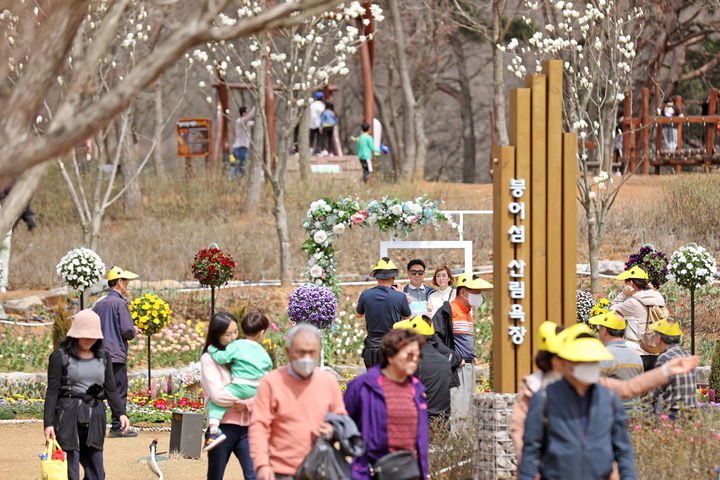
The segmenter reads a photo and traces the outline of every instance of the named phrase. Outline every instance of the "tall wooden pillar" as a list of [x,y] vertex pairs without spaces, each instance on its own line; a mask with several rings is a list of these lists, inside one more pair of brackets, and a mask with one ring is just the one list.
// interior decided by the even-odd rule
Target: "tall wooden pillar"
[[575,306],[577,135],[562,132],[562,61],[552,60],[544,63],[543,74],[526,76],[525,87],[510,91],[510,147],[496,147],[493,154],[497,162],[494,168],[494,290],[493,373],[494,391],[514,393],[520,380],[534,370],[533,356],[538,352],[535,333],[542,322],[550,320],[567,326],[576,321]]

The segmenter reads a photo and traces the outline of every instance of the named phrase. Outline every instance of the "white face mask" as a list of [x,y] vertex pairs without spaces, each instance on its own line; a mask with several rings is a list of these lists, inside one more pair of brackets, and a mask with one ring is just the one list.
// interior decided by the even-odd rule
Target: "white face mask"
[[600,376],[600,367],[598,362],[587,362],[583,363],[580,363],[574,366],[573,371],[573,376],[579,381],[588,384],[592,384],[597,382]]
[[294,372],[303,377],[308,377],[313,371],[316,365],[315,360],[310,357],[302,357],[291,361],[291,365]]
[[484,298],[482,294],[480,294],[468,293],[468,297],[467,298],[469,303],[471,307],[476,308],[481,306],[484,302]]

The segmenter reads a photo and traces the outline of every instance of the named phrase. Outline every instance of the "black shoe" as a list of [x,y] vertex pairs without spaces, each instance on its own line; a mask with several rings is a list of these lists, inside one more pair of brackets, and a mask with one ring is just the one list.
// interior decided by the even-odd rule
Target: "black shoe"
[[125,433],[124,433],[120,430],[115,430],[111,429],[108,435],[109,438],[133,438],[138,436],[137,432],[133,430],[129,430]]

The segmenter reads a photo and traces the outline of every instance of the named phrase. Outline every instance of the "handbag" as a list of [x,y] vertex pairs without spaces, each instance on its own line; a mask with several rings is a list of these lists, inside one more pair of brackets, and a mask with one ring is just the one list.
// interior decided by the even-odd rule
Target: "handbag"
[[61,448],[56,439],[51,439],[46,444],[44,454],[41,458],[41,480],[68,480],[68,476],[67,457],[65,453]]
[[372,478],[379,480],[419,480],[421,476],[418,460],[409,450],[401,450],[396,452],[390,453],[380,458],[375,464],[372,469]]
[[352,476],[351,467],[341,452],[335,449],[333,445],[323,436],[319,436],[313,447],[301,464],[295,475],[295,480],[350,480]]

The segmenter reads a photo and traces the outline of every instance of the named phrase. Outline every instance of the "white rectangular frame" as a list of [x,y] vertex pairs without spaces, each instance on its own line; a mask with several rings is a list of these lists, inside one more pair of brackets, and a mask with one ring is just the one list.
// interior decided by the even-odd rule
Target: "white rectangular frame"
[[387,257],[389,249],[464,249],[464,254],[465,272],[472,272],[473,264],[472,256],[473,252],[472,247],[472,241],[380,241],[380,257]]

